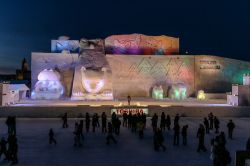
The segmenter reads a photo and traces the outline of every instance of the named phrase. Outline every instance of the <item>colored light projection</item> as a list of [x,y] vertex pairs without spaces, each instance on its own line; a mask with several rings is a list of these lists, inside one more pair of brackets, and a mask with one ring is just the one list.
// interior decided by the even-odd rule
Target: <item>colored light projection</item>
[[109,54],[120,54],[139,55],[169,55],[178,54],[179,52],[179,39],[177,38],[165,36],[148,36],[140,34],[132,34],[130,35],[114,35],[106,38],[105,41],[105,45],[106,53]]
[[39,73],[38,77],[38,81],[35,85],[35,87],[31,94],[31,98],[34,99],[58,99],[63,95],[64,91],[64,89],[60,81],[60,75],[57,71],[50,69],[45,69]]
[[163,90],[162,86],[154,86],[152,92],[152,98],[153,98],[157,100],[162,100],[163,98]]

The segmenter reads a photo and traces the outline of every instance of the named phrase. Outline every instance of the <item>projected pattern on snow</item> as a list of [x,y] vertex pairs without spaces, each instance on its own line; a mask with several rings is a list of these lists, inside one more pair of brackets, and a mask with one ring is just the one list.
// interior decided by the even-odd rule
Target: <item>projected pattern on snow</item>
[[177,38],[165,36],[148,36],[140,34],[132,34],[130,35],[114,35],[109,37],[105,39],[105,45],[106,53],[111,54],[122,54],[153,55],[170,55],[177,54],[179,51],[179,39]]
[[38,81],[35,85],[35,87],[31,95],[31,98],[34,99],[58,99],[63,95],[64,89],[60,81],[60,75],[57,71],[50,69],[45,69],[39,73],[38,77]]

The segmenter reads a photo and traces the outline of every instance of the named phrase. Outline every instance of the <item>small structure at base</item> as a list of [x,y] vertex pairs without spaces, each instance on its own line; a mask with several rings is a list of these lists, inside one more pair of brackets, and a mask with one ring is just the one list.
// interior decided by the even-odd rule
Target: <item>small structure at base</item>
[[28,91],[31,90],[24,84],[17,84],[1,83],[0,86],[0,104],[1,106],[5,106],[17,103],[18,102],[22,99],[25,99]]
[[244,74],[243,77],[243,85],[237,85],[239,84],[232,85],[232,93],[228,94],[227,97],[227,103],[231,105],[238,106],[250,106],[250,75],[248,74]]

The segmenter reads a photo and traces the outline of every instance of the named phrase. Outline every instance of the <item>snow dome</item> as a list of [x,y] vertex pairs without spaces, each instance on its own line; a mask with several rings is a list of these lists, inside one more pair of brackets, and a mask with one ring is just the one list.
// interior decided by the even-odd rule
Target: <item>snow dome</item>
[[159,86],[154,86],[152,92],[152,98],[157,99],[158,100],[163,99],[163,89],[161,85]]
[[170,91],[170,95],[171,99],[178,100],[186,99],[187,97],[187,86],[185,84],[181,83],[176,83],[178,84],[173,84]]
[[55,81],[60,81],[60,74],[56,71],[52,69],[45,69],[39,73],[38,78],[39,81],[48,81],[46,80]]
[[63,95],[64,89],[61,82],[60,81],[60,74],[56,71],[52,69],[45,69],[39,73],[38,77],[38,81],[35,85],[35,87],[31,95],[32,99],[58,99]]

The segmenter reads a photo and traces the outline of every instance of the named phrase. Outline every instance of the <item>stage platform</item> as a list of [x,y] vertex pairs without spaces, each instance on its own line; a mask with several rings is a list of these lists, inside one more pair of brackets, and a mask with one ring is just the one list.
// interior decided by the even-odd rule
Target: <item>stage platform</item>
[[223,117],[250,117],[250,107],[239,107],[228,105],[225,100],[221,99],[199,100],[193,98],[189,98],[185,100],[172,100],[168,99],[160,100],[155,100],[147,98],[133,98],[129,107],[126,98],[112,101],[73,101],[65,99],[66,100],[51,100],[47,101],[43,100],[23,100],[16,104],[10,106],[0,107],[0,116],[5,117],[10,115],[14,115],[18,117],[41,118],[53,118],[62,116],[66,111],[68,114],[68,116],[73,118],[78,117],[84,117],[87,111],[91,114],[96,113],[100,115],[103,111],[110,117],[112,109],[138,109],[142,108],[148,110],[148,116],[152,116],[156,112],[159,116],[163,112],[172,116],[178,113],[182,116],[187,117],[203,117],[208,115],[208,113],[213,112],[215,115]]
[[[62,106],[66,107],[79,106],[92,106],[96,107],[100,106],[111,106],[118,107],[123,106],[127,107],[128,105],[126,98],[123,98],[115,100],[109,101],[111,100],[103,101],[105,100],[100,101],[96,100],[80,101],[76,101],[67,99],[61,100],[23,100],[16,104],[11,106],[17,107],[24,106],[28,107],[32,107],[37,106],[35,107],[44,106]],[[150,106],[160,106],[164,107],[175,106],[229,106],[224,99],[218,99],[202,100],[198,100],[195,98],[190,98],[183,100],[175,100],[167,99],[159,100],[155,100],[151,98],[133,98],[133,99],[130,106],[141,106],[145,107]]]

